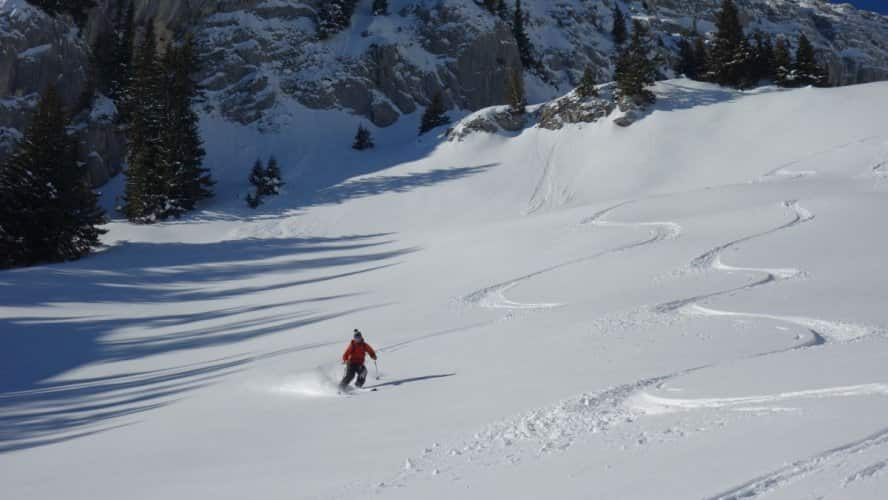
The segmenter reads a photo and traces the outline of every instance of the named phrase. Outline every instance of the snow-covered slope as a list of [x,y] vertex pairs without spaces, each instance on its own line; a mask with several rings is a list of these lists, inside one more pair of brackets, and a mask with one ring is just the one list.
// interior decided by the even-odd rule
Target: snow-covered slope
[[[883,498],[888,482],[888,362],[884,215],[888,209],[888,137],[884,128],[888,85],[741,93],[681,80],[658,84],[659,103],[650,116],[626,129],[605,120],[555,131],[532,128],[516,134],[474,134],[450,143],[430,136],[406,140],[397,128],[379,132],[377,149],[363,154],[332,146],[306,148],[285,161],[316,163],[323,175],[288,175],[288,192],[256,212],[242,208],[240,170],[220,171],[220,195],[213,206],[185,220],[148,227],[114,221],[106,238],[108,250],[77,263],[0,272],[0,477],[4,498],[134,499],[175,498],[734,498],[771,494],[778,498]],[[338,398],[339,356],[356,326],[380,353],[378,368],[370,366],[372,391]],[[287,140],[285,133],[241,137],[225,123],[206,122],[207,131],[234,164],[244,143]],[[315,115],[317,142],[341,118],[320,112]]]

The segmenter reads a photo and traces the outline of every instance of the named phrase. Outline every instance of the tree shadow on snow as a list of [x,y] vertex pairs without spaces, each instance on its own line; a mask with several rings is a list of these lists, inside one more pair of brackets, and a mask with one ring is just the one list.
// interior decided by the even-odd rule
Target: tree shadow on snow
[[[371,304],[346,307],[340,301],[361,296],[361,292],[306,296],[303,285],[356,276],[398,264],[398,259],[418,249],[397,247],[389,234],[372,234],[325,238],[295,238],[275,240],[243,240],[205,244],[153,243],[125,244],[136,249],[126,252],[113,249],[104,254],[72,263],[0,272],[0,303],[5,309],[0,319],[0,453],[49,444],[99,432],[120,425],[119,419],[170,404],[185,394],[235,372],[258,359],[327,346],[331,342],[311,341],[275,352],[204,362],[198,364],[88,378],[52,379],[78,367],[193,350],[233,345],[276,334],[293,336],[300,328],[389,304]],[[282,301],[273,294],[270,300],[244,305],[232,300],[253,294],[292,288],[294,299]],[[89,313],[52,315],[54,308]],[[170,304],[171,314],[157,315],[157,308]]]

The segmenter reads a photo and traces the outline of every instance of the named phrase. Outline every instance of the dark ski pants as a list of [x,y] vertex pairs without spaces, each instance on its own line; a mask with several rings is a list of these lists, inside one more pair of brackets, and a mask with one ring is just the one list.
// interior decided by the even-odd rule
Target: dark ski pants
[[344,387],[348,386],[357,374],[357,380],[355,385],[358,387],[362,387],[365,382],[367,374],[367,368],[362,364],[348,364],[347,366],[345,375],[339,386]]

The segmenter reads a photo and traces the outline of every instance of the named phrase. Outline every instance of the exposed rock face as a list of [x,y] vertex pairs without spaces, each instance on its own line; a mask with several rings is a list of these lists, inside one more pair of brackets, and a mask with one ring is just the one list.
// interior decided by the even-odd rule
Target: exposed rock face
[[553,130],[561,129],[565,124],[590,123],[597,121],[609,115],[616,107],[613,97],[614,86],[609,84],[599,87],[597,96],[586,98],[580,97],[575,91],[545,104],[539,108],[538,113],[539,118],[538,125],[542,128]]
[[[135,0],[137,23],[154,22],[163,44],[174,40],[187,31],[196,34],[204,61],[199,76],[207,90],[205,111],[235,122],[275,130],[283,121],[280,116],[298,111],[296,104],[315,109],[342,109],[384,127],[426,105],[436,93],[442,93],[446,106],[474,110],[506,102],[506,76],[511,68],[520,67],[518,52],[509,26],[485,10],[476,0],[441,0],[392,1],[389,16],[372,16],[369,1],[359,2],[351,27],[325,41],[316,40],[316,9],[326,0]],[[22,0],[0,0],[0,157],[22,131],[35,100],[34,95],[51,83],[58,83],[66,103],[75,104],[85,84],[90,42],[110,25],[117,0],[99,0],[82,35],[67,18],[52,19]],[[888,18],[820,0],[737,0],[747,29],[786,33],[794,47],[799,32],[806,33],[827,65],[834,83],[845,84],[888,79]],[[523,4],[529,15],[528,32],[543,67],[541,76],[527,74],[530,102],[542,102],[564,94],[577,83],[586,66],[603,82],[611,79],[615,48],[609,36],[614,0],[524,0]],[[646,18],[659,42],[664,76],[671,75],[668,66],[677,59],[676,32],[712,32],[719,0],[623,0],[629,15]],[[87,122],[80,125],[94,179],[98,182],[118,171],[122,137],[107,122]],[[558,101],[540,110],[541,126],[557,128],[559,123],[594,120],[599,107],[585,108]]]

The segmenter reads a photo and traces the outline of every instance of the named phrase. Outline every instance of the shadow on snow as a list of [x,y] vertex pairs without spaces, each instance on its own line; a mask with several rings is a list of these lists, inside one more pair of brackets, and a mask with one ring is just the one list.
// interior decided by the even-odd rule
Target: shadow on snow
[[449,373],[445,374],[441,374],[422,376],[402,379],[386,382],[364,387],[364,389],[371,389],[389,386],[398,386],[405,384],[428,380],[434,379],[451,377],[457,374],[454,373]]
[[[0,274],[0,302],[6,311],[0,319],[0,453],[72,439],[121,426],[112,420],[171,404],[186,393],[235,372],[258,359],[326,346],[328,342],[307,343],[270,353],[243,356],[142,372],[120,373],[103,377],[54,381],[55,377],[78,367],[191,350],[231,345],[274,334],[290,334],[302,327],[389,304],[377,304],[346,308],[337,305],[341,300],[361,293],[309,296],[299,289],[299,299],[248,305],[231,304],[235,298],[353,276],[396,265],[399,257],[415,252],[417,248],[394,248],[390,234],[372,234],[325,238],[296,238],[276,240],[242,240],[203,244],[125,244],[131,251],[117,249],[74,263],[17,270]],[[89,314],[51,316],[54,307],[65,306],[76,312],[80,303],[89,308]],[[170,304],[171,314],[157,315],[157,304]],[[125,331],[137,328],[137,335]]]

